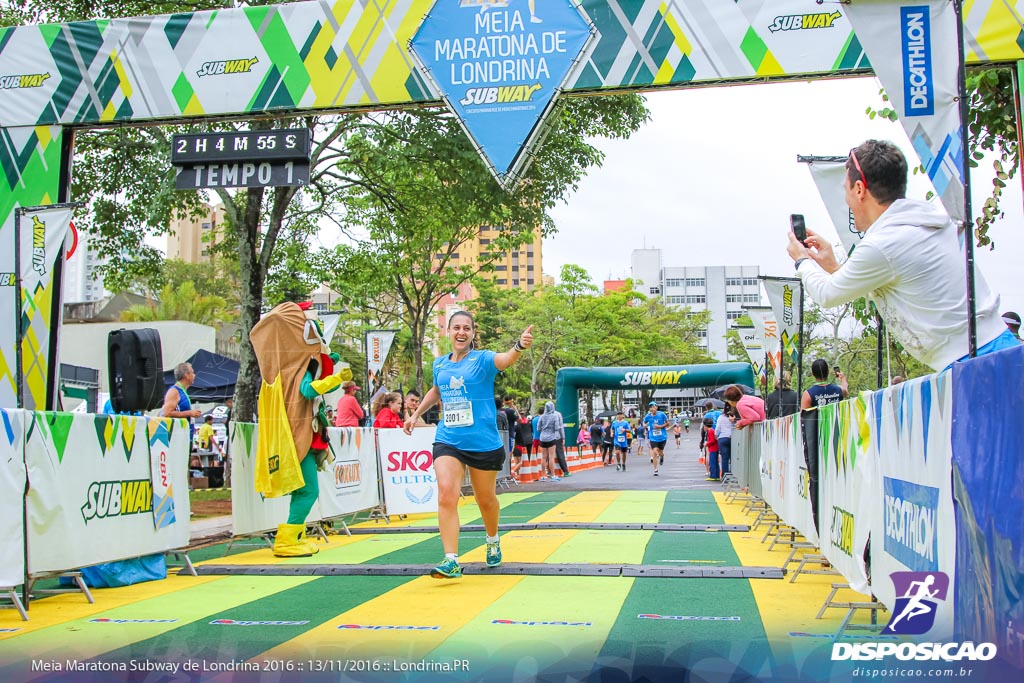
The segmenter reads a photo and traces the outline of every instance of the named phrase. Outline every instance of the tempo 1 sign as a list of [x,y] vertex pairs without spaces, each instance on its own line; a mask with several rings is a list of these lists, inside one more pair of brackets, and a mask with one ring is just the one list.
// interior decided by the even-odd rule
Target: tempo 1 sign
[[309,183],[309,162],[311,143],[310,133],[307,128],[277,130],[203,133],[199,134],[175,135],[172,140],[171,162],[177,170],[176,189],[233,188],[276,186],[303,186]]

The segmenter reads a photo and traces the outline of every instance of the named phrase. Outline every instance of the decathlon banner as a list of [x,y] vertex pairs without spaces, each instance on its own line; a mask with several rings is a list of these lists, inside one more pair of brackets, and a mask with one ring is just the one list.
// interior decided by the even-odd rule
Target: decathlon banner
[[366,333],[368,387],[372,387],[385,384],[380,379],[380,372],[387,358],[396,333],[394,330],[373,330]]
[[944,207],[955,222],[964,221],[964,166],[961,123],[958,101],[958,74],[960,69],[957,46],[957,19],[952,0],[908,0],[904,2],[877,0],[854,0],[845,7],[847,16],[920,159]]
[[332,428],[328,431],[336,460],[319,473],[319,493],[318,504],[322,520],[376,507],[380,504],[378,470],[373,428]]
[[774,313],[770,307],[743,307],[751,319],[756,333],[759,337],[768,358],[769,363],[778,377],[780,370],[781,355],[780,351],[781,345],[778,327]]
[[1024,345],[954,365],[952,372],[952,450],[957,542],[956,549],[956,640],[996,643],[1000,659],[1012,663],[1019,671],[1024,665],[1024,603],[1021,599],[1021,588],[1024,584],[1024,510],[1021,483],[1024,479],[1024,460],[1021,456],[1021,445],[1024,441],[1024,426],[1016,400],[1008,401],[992,387],[1020,387],[1024,381]]
[[[951,480],[951,455],[952,401],[951,372],[905,382],[868,395],[872,458],[877,463],[874,490],[880,490],[884,502],[874,520],[871,536],[872,593],[891,610],[895,611],[897,595],[889,576],[895,572],[945,572],[952,585],[957,585],[955,567],[956,539]],[[953,637],[953,600],[937,601],[934,627],[929,632],[929,638],[940,640]]]
[[21,391],[21,407],[30,410],[43,410],[51,407],[55,384],[52,353],[61,318],[62,304],[59,271],[63,263],[64,245],[72,217],[72,207],[67,204],[20,209],[16,211],[18,238],[20,245],[16,257],[16,269],[20,278],[21,295],[18,333],[20,337],[22,386]]
[[845,253],[849,256],[865,234],[855,229],[852,214],[846,202],[844,181],[847,173],[844,161],[832,161],[812,160],[806,163],[830,218],[835,228]]
[[800,298],[802,294],[802,287],[800,279],[761,277],[778,327],[782,361],[796,364],[798,360],[800,325],[799,314]]
[[759,386],[765,381],[767,370],[765,366],[765,361],[766,355],[764,347],[755,327],[734,327],[749,358],[754,374],[758,379]]
[[23,583],[25,574],[23,505],[26,480],[26,472],[24,458],[24,411],[0,409],[0,587],[13,587]]
[[[853,590],[866,594],[871,592],[873,585],[868,581],[864,555],[870,533],[875,526],[882,494],[876,482],[869,443],[870,433],[865,398],[860,397],[818,408],[819,450],[819,514],[820,522],[819,545],[823,553],[848,582]],[[881,578],[873,574],[874,584]]]
[[154,494],[146,417],[96,415],[48,412],[27,412],[25,458],[30,487],[27,496],[28,570],[30,574],[64,570],[186,547],[190,538],[190,508],[186,476],[190,433],[183,419],[170,420],[166,457],[167,492],[173,492],[175,521],[156,528],[154,522]]
[[[796,528],[811,542],[817,545],[819,541],[817,530],[814,523],[809,490],[810,482],[805,459],[800,414],[795,414],[764,422],[762,452],[771,452],[770,463],[773,468],[771,482],[773,487],[772,496],[775,502],[768,501],[772,508],[787,524]],[[768,490],[763,488],[763,493],[767,494]]]
[[513,188],[521,178],[533,157],[531,150],[545,134],[545,119],[552,113],[556,99],[597,34],[583,8],[570,0],[461,0],[437,0],[408,46],[421,69],[421,74],[442,97],[480,151],[490,170],[504,187]]
[[414,429],[412,435],[407,435],[400,429],[377,429],[377,444],[383,480],[383,490],[387,514],[437,513],[437,486],[432,465],[432,449],[436,428],[431,426]]

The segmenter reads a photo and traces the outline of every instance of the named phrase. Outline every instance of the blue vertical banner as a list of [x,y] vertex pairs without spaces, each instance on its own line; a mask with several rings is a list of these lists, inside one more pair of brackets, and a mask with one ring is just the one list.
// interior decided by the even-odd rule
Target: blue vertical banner
[[[1004,664],[1008,675],[1000,680],[1019,680],[1024,666],[1024,539],[1024,497],[1021,493],[1021,483],[1024,479],[1024,459],[1020,456],[1024,437],[1024,421],[1019,419],[1019,403],[1015,393],[1024,381],[1024,345],[953,365],[953,427],[952,434],[953,488],[956,528],[955,636],[958,641],[991,642],[998,646],[997,662]],[[994,676],[987,676],[985,680],[999,680]]]
[[597,35],[595,29],[581,6],[570,0],[437,0],[408,45],[425,78],[458,118],[502,187],[512,190],[526,171],[532,158],[531,151],[542,139],[559,93]]

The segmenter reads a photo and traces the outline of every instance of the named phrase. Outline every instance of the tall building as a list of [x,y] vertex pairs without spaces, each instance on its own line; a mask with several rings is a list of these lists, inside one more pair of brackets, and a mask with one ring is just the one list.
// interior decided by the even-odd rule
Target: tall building
[[733,321],[744,315],[743,307],[761,305],[762,300],[758,266],[664,266],[662,260],[662,251],[658,249],[637,249],[631,255],[632,276],[636,290],[650,297],[659,297],[667,304],[682,308],[689,307],[692,312],[711,311],[711,319],[701,341],[703,346],[712,356],[721,361],[729,360],[725,336]]
[[63,302],[71,304],[76,303],[97,302],[111,293],[105,289],[103,282],[95,278],[95,270],[105,262],[90,245],[89,237],[84,232],[80,232],[78,245],[72,257],[64,263],[63,280]]
[[174,218],[170,225],[172,232],[168,237],[167,259],[179,259],[187,263],[207,263],[211,260],[209,249],[216,244],[217,228],[225,222],[225,211],[222,205],[214,206],[207,204],[205,214],[197,218]]

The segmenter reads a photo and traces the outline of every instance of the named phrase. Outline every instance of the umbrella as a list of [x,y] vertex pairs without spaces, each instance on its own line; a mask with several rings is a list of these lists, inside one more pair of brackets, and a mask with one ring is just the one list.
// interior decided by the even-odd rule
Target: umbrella
[[731,386],[738,386],[744,394],[750,395],[754,395],[755,393],[754,389],[746,385],[739,384],[735,385],[729,384],[731,385],[725,385],[717,388],[708,395],[712,398],[721,400],[726,389],[727,389]]
[[611,418],[617,415],[618,411],[614,410],[606,410],[595,415],[595,420],[601,420],[605,418]]
[[698,399],[697,404],[697,409],[702,409],[707,402],[711,402],[716,409],[724,408],[724,402],[716,398],[706,398],[704,399]]

